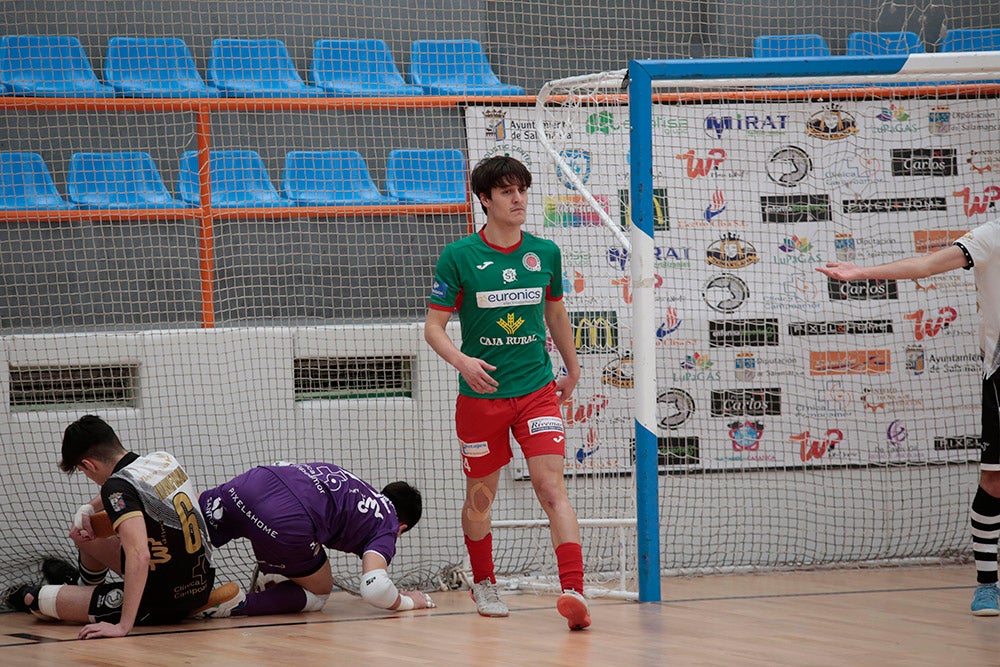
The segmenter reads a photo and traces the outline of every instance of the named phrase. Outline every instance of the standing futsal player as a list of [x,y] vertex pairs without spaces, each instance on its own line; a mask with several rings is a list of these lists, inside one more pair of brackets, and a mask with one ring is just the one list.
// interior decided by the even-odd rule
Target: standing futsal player
[[[577,518],[567,495],[564,479],[565,432],[559,403],[569,399],[580,375],[570,320],[562,302],[561,252],[556,244],[522,231],[527,215],[527,192],[533,178],[527,168],[514,158],[499,156],[480,161],[471,174],[471,188],[487,216],[487,224],[478,232],[446,246],[438,259],[425,326],[425,339],[435,352],[460,372],[455,418],[466,485],[461,521],[473,575],[472,593],[480,615],[502,617],[509,613],[495,586],[490,510],[497,491],[501,468],[512,459],[510,437],[512,433],[525,455],[534,491],[547,516],[557,559],[562,594],[556,606],[574,631],[590,626],[589,608],[583,594],[583,562]],[[568,372],[555,381],[546,341],[546,326]],[[461,351],[452,342],[445,329],[452,313],[457,311],[462,333]]]
[[959,268],[973,269],[979,297],[979,339],[983,358],[982,443],[979,485],[971,506],[971,528],[978,583],[971,606],[972,614],[979,616],[1000,616],[998,580],[997,546],[1000,535],[1000,375],[997,371],[1000,366],[1000,219],[982,225],[970,231],[949,246],[929,254],[867,268],[848,263],[831,263],[816,269],[832,278],[845,281],[868,279],[919,279]]
[[435,607],[430,597],[421,592],[399,592],[386,572],[395,553],[398,536],[415,526],[422,514],[421,494],[405,482],[391,482],[381,492],[348,471],[331,463],[307,463],[256,467],[215,488],[202,492],[200,500],[212,542],[217,548],[236,538],[250,539],[260,575],[244,603],[230,611],[232,617],[315,611],[321,610],[333,588],[333,578],[324,547],[358,555],[362,564],[360,595],[372,605],[385,610],[397,611]]
[[[126,451],[111,426],[98,417],[88,414],[70,425],[63,434],[61,470],[70,473],[79,470],[100,487],[100,495],[78,510],[70,536],[79,548],[81,585],[21,586],[8,601],[14,608],[45,618],[86,624],[78,634],[81,639],[125,636],[136,625],[177,623],[207,605],[215,577],[206,530],[192,483],[173,455],[161,451],[145,456]],[[96,539],[88,517],[102,506],[108,514],[116,536]],[[238,604],[244,595],[238,589],[216,609]],[[103,583],[109,568],[123,577],[121,582]]]

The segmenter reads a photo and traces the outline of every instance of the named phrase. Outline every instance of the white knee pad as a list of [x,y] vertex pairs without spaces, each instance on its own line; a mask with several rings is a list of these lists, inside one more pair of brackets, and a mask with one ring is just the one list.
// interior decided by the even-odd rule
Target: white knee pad
[[375,607],[388,610],[395,604],[399,595],[396,587],[389,577],[385,569],[376,569],[362,574],[361,579],[360,592],[363,599]]

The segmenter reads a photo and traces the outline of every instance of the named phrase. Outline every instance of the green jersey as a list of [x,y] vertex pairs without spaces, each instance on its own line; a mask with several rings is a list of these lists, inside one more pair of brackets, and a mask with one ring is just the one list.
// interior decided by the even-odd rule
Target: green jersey
[[480,234],[474,234],[447,245],[442,252],[436,267],[430,302],[431,309],[458,311],[462,334],[461,352],[469,356],[482,359],[497,368],[490,373],[498,383],[497,391],[491,395],[474,392],[461,377],[459,393],[469,396],[487,398],[507,398],[526,395],[543,387],[554,378],[552,364],[546,344],[545,301],[562,299],[562,274],[560,250],[554,242],[523,232],[521,242],[513,248],[499,249],[488,244]]

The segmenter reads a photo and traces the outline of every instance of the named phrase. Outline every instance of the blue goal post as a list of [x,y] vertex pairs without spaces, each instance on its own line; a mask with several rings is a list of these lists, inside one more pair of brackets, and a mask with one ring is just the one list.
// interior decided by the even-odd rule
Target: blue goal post
[[939,82],[958,83],[982,80],[985,74],[1000,74],[1000,52],[976,53],[918,54],[906,56],[829,56],[825,57],[658,60],[630,60],[625,76],[630,126],[630,195],[632,204],[631,249],[634,296],[635,419],[638,574],[639,602],[660,601],[660,525],[658,513],[658,448],[656,432],[656,351],[654,309],[654,227],[652,107],[656,88],[666,86],[698,90],[716,87],[760,87],[794,85],[801,88],[905,82]]

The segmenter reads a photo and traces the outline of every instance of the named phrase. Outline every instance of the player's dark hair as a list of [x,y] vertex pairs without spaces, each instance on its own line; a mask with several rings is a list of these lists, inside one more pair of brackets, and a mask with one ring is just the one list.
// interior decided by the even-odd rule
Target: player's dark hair
[[380,492],[389,499],[395,508],[397,516],[401,524],[407,524],[405,532],[414,527],[419,521],[422,515],[422,498],[419,491],[406,482],[402,481],[397,481],[387,484]]
[[[532,175],[525,165],[513,157],[507,156],[494,156],[480,161],[473,170],[470,177],[470,185],[473,193],[478,199],[483,196],[489,197],[494,187],[503,187],[514,185],[527,188],[531,186],[532,180]],[[486,212],[486,208],[480,200],[483,211]]]
[[62,443],[62,459],[59,464],[60,469],[67,473],[72,473],[84,458],[91,458],[110,463],[120,456],[124,449],[117,435],[111,426],[98,416],[86,415],[69,425],[65,430]]

